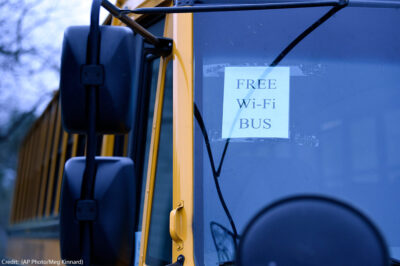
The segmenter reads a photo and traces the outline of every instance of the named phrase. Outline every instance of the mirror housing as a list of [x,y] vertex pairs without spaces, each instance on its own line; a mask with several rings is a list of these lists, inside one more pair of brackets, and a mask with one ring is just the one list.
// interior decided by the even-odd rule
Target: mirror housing
[[[127,133],[133,123],[133,109],[136,105],[137,93],[134,89],[136,58],[137,50],[141,50],[141,46],[136,48],[137,41],[132,30],[126,27],[100,26],[100,49],[99,62],[101,66],[97,68],[93,65],[86,65],[87,45],[89,30],[89,26],[72,26],[65,31],[62,52],[61,62],[60,95],[63,127],[67,132],[81,134],[86,132],[89,124],[87,120],[88,102],[87,84],[98,85],[97,121],[96,132],[103,134],[120,134]],[[96,80],[96,76],[101,78]]]
[[[94,191],[94,199],[96,202],[96,218],[92,223],[92,264],[101,265],[130,265],[134,251],[134,243],[135,203],[136,180],[134,173],[134,165],[131,159],[124,157],[96,157],[96,179]],[[82,259],[82,251],[81,247],[83,230],[77,217],[77,203],[81,195],[81,186],[85,168],[85,157],[76,157],[68,160],[65,166],[62,188],[60,207],[60,236],[61,258],[67,260],[78,260]]]

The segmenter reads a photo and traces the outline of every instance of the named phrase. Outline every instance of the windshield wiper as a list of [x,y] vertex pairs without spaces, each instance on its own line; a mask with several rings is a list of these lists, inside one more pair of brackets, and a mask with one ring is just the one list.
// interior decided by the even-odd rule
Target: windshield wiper
[[[225,143],[223,152],[217,169],[216,167],[208,135],[203,118],[195,102],[194,104],[194,115],[198,124],[200,128],[206,145],[207,152],[210,162],[214,181],[220,202],[232,228],[233,233],[235,240],[235,245],[238,237],[236,226],[228,208],[225,201],[223,196],[219,185],[218,178],[220,175],[222,167],[228,147],[230,142],[230,138],[227,138]],[[286,46],[270,65],[271,68],[279,64],[296,45],[298,44],[307,36],[336,13],[347,5],[340,5],[332,8],[325,14],[294,39],[288,46]]]
[[139,8],[132,10],[121,10],[122,14],[134,13],[135,14],[158,14],[181,13],[191,13],[210,12],[233,11],[258,10],[280,9],[299,8],[313,7],[334,6],[344,6],[361,7],[384,8],[400,8],[400,2],[395,0],[322,0],[316,0],[314,1],[297,1],[261,3],[249,4],[222,4],[214,5],[196,4],[192,6],[159,7],[145,8]]
[[335,6],[342,6],[347,4],[347,0],[310,0],[312,1],[282,2],[276,2],[253,4],[235,4],[213,5],[198,5],[182,7],[183,6],[173,7],[161,7],[143,8],[139,8],[132,10],[122,10],[123,13],[148,14],[157,14],[180,13],[190,13],[209,12],[232,11],[259,10],[278,9],[301,8],[312,7]]

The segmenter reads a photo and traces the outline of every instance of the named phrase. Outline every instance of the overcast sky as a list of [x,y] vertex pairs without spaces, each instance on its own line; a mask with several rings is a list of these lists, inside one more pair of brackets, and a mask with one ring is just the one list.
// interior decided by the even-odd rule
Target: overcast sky
[[[61,50],[64,31],[68,26],[79,25],[89,25],[90,21],[90,10],[92,1],[88,0],[60,0],[56,1],[52,0],[45,0],[46,4],[55,6],[55,12],[51,16],[50,21],[38,33],[38,41],[40,41],[42,35],[46,42],[53,43],[58,50],[58,59],[61,55]],[[59,75],[49,75],[49,90],[58,89],[59,79]],[[103,8],[101,8],[100,24],[107,16],[108,12]],[[34,94],[33,101],[37,100],[41,93],[37,94]],[[116,1],[110,1],[114,3]],[[46,76],[46,73],[42,74]]]
[[[43,0],[40,5],[30,10],[22,24],[23,32],[27,33],[24,37],[24,46],[37,48],[40,53],[36,56],[29,55],[21,58],[20,63],[16,64],[10,58],[4,57],[0,57],[0,130],[6,132],[11,122],[10,117],[15,110],[24,111],[31,110],[34,105],[40,101],[41,103],[40,107],[36,110],[36,114],[40,115],[52,97],[52,92],[58,88],[59,82],[59,74],[51,67],[45,64],[51,64],[60,65],[61,49],[64,31],[68,26],[77,25],[89,25],[91,0]],[[38,0],[26,0],[17,2],[22,4],[15,7],[2,7],[0,15],[0,29],[2,33],[0,44],[2,45],[6,44],[6,48],[11,49],[15,42],[12,38],[15,33],[18,15],[23,9],[22,3],[28,4],[38,2]],[[1,185],[5,187],[10,187],[14,179],[15,173],[14,169],[5,169]],[[109,13],[102,8],[100,22],[103,22]],[[30,69],[41,69],[32,75]],[[17,1],[9,0],[8,4],[11,5]],[[49,56],[49,60],[42,60],[47,58]]]
[[[19,65],[15,65],[10,61],[1,61],[3,66],[0,70],[1,81],[0,88],[0,126],[5,126],[10,120],[10,114],[16,110],[25,111],[29,110],[40,100],[42,103],[36,114],[40,114],[51,98],[51,92],[58,89],[59,81],[59,74],[54,70],[54,66],[59,66],[61,49],[64,30],[69,26],[74,25],[89,25],[91,0],[43,0],[41,4],[30,10],[27,14],[22,24],[22,28],[29,34],[24,35],[24,43],[26,47],[35,47],[39,51],[38,55],[34,56],[29,55],[21,57]],[[18,14],[22,8],[24,2],[20,2],[22,6],[15,10],[3,8],[0,17],[7,20],[8,25],[2,25],[3,40],[6,40],[7,36],[15,35],[16,19]],[[101,18],[101,23],[105,19],[108,13],[102,7]],[[25,0],[25,4],[35,3],[39,2],[36,0]],[[41,69],[33,73],[32,69]],[[11,41],[9,46],[16,42]]]

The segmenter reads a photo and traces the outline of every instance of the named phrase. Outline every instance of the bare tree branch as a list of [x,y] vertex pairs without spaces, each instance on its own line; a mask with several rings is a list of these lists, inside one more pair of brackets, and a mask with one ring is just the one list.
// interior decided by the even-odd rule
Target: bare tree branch
[[7,141],[13,134],[23,123],[29,117],[30,117],[35,114],[35,113],[38,108],[42,104],[45,99],[48,99],[48,96],[53,92],[49,92],[44,94],[40,97],[40,98],[33,106],[30,110],[22,113],[16,118],[8,128],[5,133],[1,134],[0,137],[0,143]]

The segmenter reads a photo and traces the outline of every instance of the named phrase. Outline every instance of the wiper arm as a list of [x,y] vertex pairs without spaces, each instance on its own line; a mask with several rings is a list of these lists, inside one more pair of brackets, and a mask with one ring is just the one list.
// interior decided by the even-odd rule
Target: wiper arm
[[257,10],[280,9],[301,8],[312,7],[335,6],[342,6],[347,5],[348,0],[310,0],[312,1],[284,2],[263,3],[257,4],[235,4],[227,5],[229,4],[219,5],[199,5],[184,7],[161,7],[143,8],[139,8],[132,10],[122,10],[123,13],[146,14],[157,14],[180,13],[191,13],[208,12],[231,11]]

